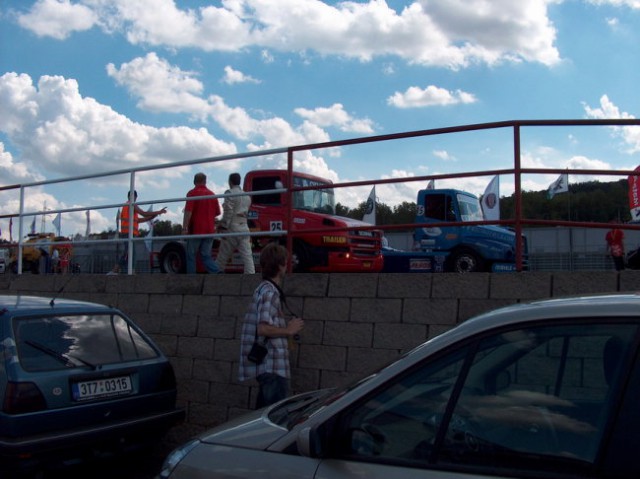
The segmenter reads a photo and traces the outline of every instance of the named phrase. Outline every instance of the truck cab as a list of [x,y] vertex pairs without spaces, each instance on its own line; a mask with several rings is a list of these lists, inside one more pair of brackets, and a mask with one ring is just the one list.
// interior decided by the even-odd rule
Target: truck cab
[[[474,194],[454,189],[425,189],[418,192],[416,223],[429,223],[429,226],[417,226],[414,232],[414,250],[429,253],[446,252],[445,270],[456,272],[493,271],[515,271],[515,244],[516,236],[513,230],[501,226],[491,225],[446,225],[451,222],[475,222],[484,220],[479,200]],[[526,241],[523,237],[523,252],[526,256]]]
[[[365,229],[350,229],[372,225],[350,218],[335,216],[335,195],[330,180],[295,171],[290,185],[295,188],[315,188],[292,192],[290,197],[285,192],[268,191],[282,189],[289,185],[288,171],[284,170],[255,170],[247,173],[244,179],[244,192],[254,192],[265,191],[265,194],[252,194],[252,205],[248,215],[249,226],[252,231],[261,231],[273,233],[288,231],[293,232],[293,271],[329,272],[377,272],[382,270],[383,262],[382,251],[382,235],[379,230]],[[293,203],[290,225],[287,217],[289,197]],[[272,241],[275,237],[264,237],[261,241]],[[287,239],[283,236],[278,240],[284,243]]]

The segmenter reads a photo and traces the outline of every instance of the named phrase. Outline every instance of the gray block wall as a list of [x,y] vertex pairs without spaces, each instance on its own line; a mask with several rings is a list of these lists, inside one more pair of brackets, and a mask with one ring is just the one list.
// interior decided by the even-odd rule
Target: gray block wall
[[[590,271],[583,272],[436,274],[293,274],[286,278],[284,287],[290,308],[305,320],[305,328],[292,351],[292,387],[294,392],[344,385],[363,376],[406,351],[480,313],[516,302],[572,295],[640,290],[640,271]],[[254,407],[257,390],[256,383],[238,383],[239,339],[243,317],[254,289],[260,281],[259,275],[119,275],[6,275],[0,275],[0,294],[16,293],[66,297],[110,304],[122,309],[154,339],[173,363],[178,381],[179,403],[187,409],[187,421],[173,429],[167,437],[168,442],[179,443],[193,435],[245,412]]]

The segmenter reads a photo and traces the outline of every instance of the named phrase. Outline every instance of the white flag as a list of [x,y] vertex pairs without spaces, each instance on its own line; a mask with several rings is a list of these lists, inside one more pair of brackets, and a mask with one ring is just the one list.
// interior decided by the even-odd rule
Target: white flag
[[56,232],[57,236],[61,236],[61,213],[58,213],[54,220],[52,222],[53,226],[56,228]]
[[146,248],[149,253],[153,252],[153,238],[154,234],[153,234],[156,221],[157,220],[153,220],[149,222],[149,230],[148,234],[145,238],[144,242]]
[[35,234],[36,232],[36,217],[34,216],[31,224],[30,231],[31,234]]
[[375,225],[376,223],[376,201],[375,184],[371,191],[365,206],[365,211],[362,220],[367,223]]
[[555,194],[561,193],[569,191],[568,184],[568,174],[564,173],[559,176],[548,188],[548,198],[551,199],[553,198]]
[[485,220],[489,221],[500,220],[500,207],[499,184],[499,175],[496,175],[487,186],[481,200],[482,209]]
[[433,179],[431,179],[428,184],[426,189],[431,190],[435,189],[435,184]]
[[90,216],[90,210],[87,210],[86,213],[86,231],[85,235],[86,239],[88,239],[91,233]]

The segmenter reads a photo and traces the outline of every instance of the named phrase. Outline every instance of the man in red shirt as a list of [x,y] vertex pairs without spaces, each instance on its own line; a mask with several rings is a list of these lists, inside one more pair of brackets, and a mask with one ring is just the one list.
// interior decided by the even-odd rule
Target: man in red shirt
[[[608,231],[605,237],[607,244],[607,248],[613,259],[616,271],[620,271],[625,269],[624,258],[624,234],[623,230],[619,229],[614,226],[610,231]],[[615,220],[611,220],[610,223],[615,223]]]
[[[217,198],[207,198],[198,200],[187,200],[184,211],[183,224],[183,234],[195,235],[215,234],[215,218],[221,214],[220,206]],[[211,254],[213,242],[213,237],[202,237],[187,240],[186,255],[186,274],[196,273],[196,252],[199,252],[202,263],[208,273],[221,273]],[[187,193],[187,197],[198,197],[215,195],[206,185],[206,175],[198,172],[194,177],[194,188]]]

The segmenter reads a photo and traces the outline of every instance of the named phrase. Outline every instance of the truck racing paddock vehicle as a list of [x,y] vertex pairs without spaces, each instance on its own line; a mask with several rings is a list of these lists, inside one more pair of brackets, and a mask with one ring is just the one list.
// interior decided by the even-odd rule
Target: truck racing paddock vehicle
[[[472,222],[485,220],[477,196],[464,191],[452,189],[423,189],[418,192],[415,224],[429,223],[429,226],[416,226],[413,236],[414,243],[413,251],[384,250],[384,272],[503,272],[516,271],[515,256],[515,232],[511,229],[495,225],[441,225],[447,222]],[[523,236],[523,260],[527,259],[527,241]]]
[[[372,225],[349,218],[336,216],[334,189],[330,187],[295,191],[289,196],[284,192],[269,191],[282,189],[289,184],[288,172],[284,170],[253,170],[245,175],[243,188],[245,192],[266,192],[251,196],[252,204],[247,216],[251,232],[293,232],[292,271],[297,272],[380,272],[383,267],[382,244],[382,231],[374,229],[350,229]],[[185,245],[183,241],[171,241],[164,245],[158,255],[160,271],[167,273],[185,273]],[[332,185],[330,180],[299,172],[294,172],[291,185],[295,188],[308,188]],[[256,271],[259,271],[259,255],[262,248],[270,241],[278,241],[286,246],[286,236],[270,236],[251,235]],[[225,272],[242,272],[242,264],[235,253]],[[289,197],[293,203],[291,224],[288,224]],[[216,257],[219,241],[215,239],[212,254]],[[198,271],[203,270],[198,263]]]
[[[35,233],[28,235],[28,239],[23,243],[22,254],[22,273],[30,272],[35,274],[58,273],[68,272],[72,268],[74,273],[79,272],[71,264],[72,246],[70,238],[58,236],[52,233]],[[8,266],[9,271],[15,274],[18,272],[18,246],[14,244],[10,248],[10,256]],[[57,262],[52,261],[54,254],[54,250],[57,250]],[[55,244],[38,244],[51,242]]]

